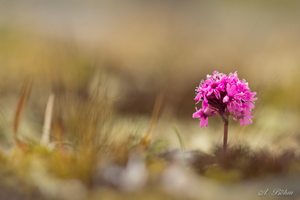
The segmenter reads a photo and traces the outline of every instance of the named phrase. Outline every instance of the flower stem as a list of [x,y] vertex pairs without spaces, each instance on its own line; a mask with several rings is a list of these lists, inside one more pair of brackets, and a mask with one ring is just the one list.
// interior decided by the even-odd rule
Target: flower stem
[[222,114],[221,113],[222,120],[223,118],[224,125],[224,129],[223,144],[223,152],[226,153],[227,148],[228,132],[228,126],[229,122],[228,119],[228,115]]

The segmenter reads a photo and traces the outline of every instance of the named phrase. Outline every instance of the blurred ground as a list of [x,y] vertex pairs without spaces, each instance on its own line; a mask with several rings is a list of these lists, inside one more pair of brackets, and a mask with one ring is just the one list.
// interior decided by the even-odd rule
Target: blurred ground
[[[255,111],[254,124],[246,127],[239,127],[236,122],[230,121],[229,142],[232,146],[242,144],[248,145],[253,150],[269,149],[275,156],[286,150],[293,151],[298,157],[300,140],[299,124],[300,116],[300,93],[298,89],[300,70],[299,9],[300,5],[298,1],[209,1],[129,1],[64,1],[0,1],[0,143],[5,155],[10,152],[14,142],[11,136],[13,120],[21,88],[27,80],[33,80],[33,88],[20,127],[20,137],[38,143],[41,136],[47,99],[52,92],[55,96],[53,131],[61,130],[67,133],[65,137],[77,144],[83,133],[95,131],[86,128],[105,123],[102,128],[111,136],[112,140],[122,140],[130,135],[144,135],[150,127],[153,133],[152,137],[162,142],[163,149],[172,149],[199,150],[210,154],[216,145],[222,142],[222,125],[218,118],[210,120],[210,127],[201,130],[196,120],[190,119],[194,108],[194,89],[205,75],[215,70],[227,73],[238,70],[239,76],[248,80],[251,89],[259,93]],[[214,199],[223,196],[227,189],[222,185],[210,185],[210,181],[200,176],[200,180],[195,180],[195,185],[207,185],[209,191],[219,192],[204,194],[203,198]],[[249,184],[254,187],[248,194],[250,199],[255,199],[257,195],[251,192],[268,186],[269,182],[251,180],[246,186],[229,185],[234,195],[228,197],[234,200],[237,191],[245,191]],[[150,122],[156,98],[162,96],[162,108],[158,122],[151,128]],[[297,180],[274,176],[269,183],[275,182],[293,191]],[[171,173],[186,173],[177,169],[177,164]],[[77,182],[71,182],[71,187],[83,187]],[[110,188],[105,193],[116,199]],[[158,189],[149,187],[148,196]],[[95,101],[89,101],[96,91],[98,92]],[[69,192],[62,192],[63,199]],[[164,194],[159,188],[158,196],[162,193],[162,199]],[[106,111],[107,107],[112,107],[112,111]],[[90,197],[97,198],[97,192]],[[191,198],[196,197],[192,190]],[[53,186],[58,184],[53,180]]]

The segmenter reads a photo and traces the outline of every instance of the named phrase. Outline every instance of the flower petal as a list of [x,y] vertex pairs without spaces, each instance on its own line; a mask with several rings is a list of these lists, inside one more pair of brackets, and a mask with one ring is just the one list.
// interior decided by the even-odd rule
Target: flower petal
[[204,116],[200,118],[200,127],[207,127],[208,125],[208,117],[206,116],[207,117]]
[[241,118],[239,121],[241,126],[252,124],[252,119],[251,118],[253,117],[249,116],[248,116]]
[[229,101],[229,97],[226,95],[223,99],[223,103],[227,103]]

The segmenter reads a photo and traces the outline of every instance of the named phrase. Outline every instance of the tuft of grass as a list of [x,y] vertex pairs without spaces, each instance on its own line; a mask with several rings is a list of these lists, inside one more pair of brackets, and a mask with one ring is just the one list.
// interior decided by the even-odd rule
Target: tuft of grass
[[192,164],[193,168],[200,174],[214,179],[237,181],[235,180],[261,178],[268,176],[277,174],[298,173],[300,172],[299,168],[295,167],[292,171],[290,170],[292,166],[297,166],[300,162],[300,157],[295,155],[293,151],[287,150],[278,155],[274,155],[272,152],[265,150],[252,151],[249,147],[243,146],[234,146],[230,147],[226,153],[224,154],[221,147],[217,146],[213,154],[204,154],[198,153]]

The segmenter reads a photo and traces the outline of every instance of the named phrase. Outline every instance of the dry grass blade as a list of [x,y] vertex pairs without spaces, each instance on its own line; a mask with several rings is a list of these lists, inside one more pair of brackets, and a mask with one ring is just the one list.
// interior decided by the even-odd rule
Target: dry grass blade
[[162,108],[164,97],[164,96],[162,93],[158,95],[155,102],[151,119],[150,125],[147,132],[146,131],[145,137],[144,135],[141,141],[141,144],[146,147],[148,146],[151,141],[151,139],[153,135],[153,131],[158,121],[160,113]]
[[52,129],[53,135],[53,139],[55,146],[59,148],[60,150],[64,150],[63,147],[64,142],[63,144],[64,127],[64,124],[62,119],[60,118],[62,117],[58,117],[53,119],[53,131]]
[[26,103],[30,95],[30,94],[32,87],[32,80],[28,80],[23,86],[20,95],[18,103],[16,109],[13,124],[13,137],[15,142],[18,147],[24,150],[27,148],[27,145],[18,138],[18,132],[20,125],[22,114],[24,110],[25,106]]
[[52,118],[54,102],[54,94],[51,94],[48,99],[45,114],[44,123],[42,136],[41,140],[41,144],[44,145],[48,145],[50,141],[50,134]]

